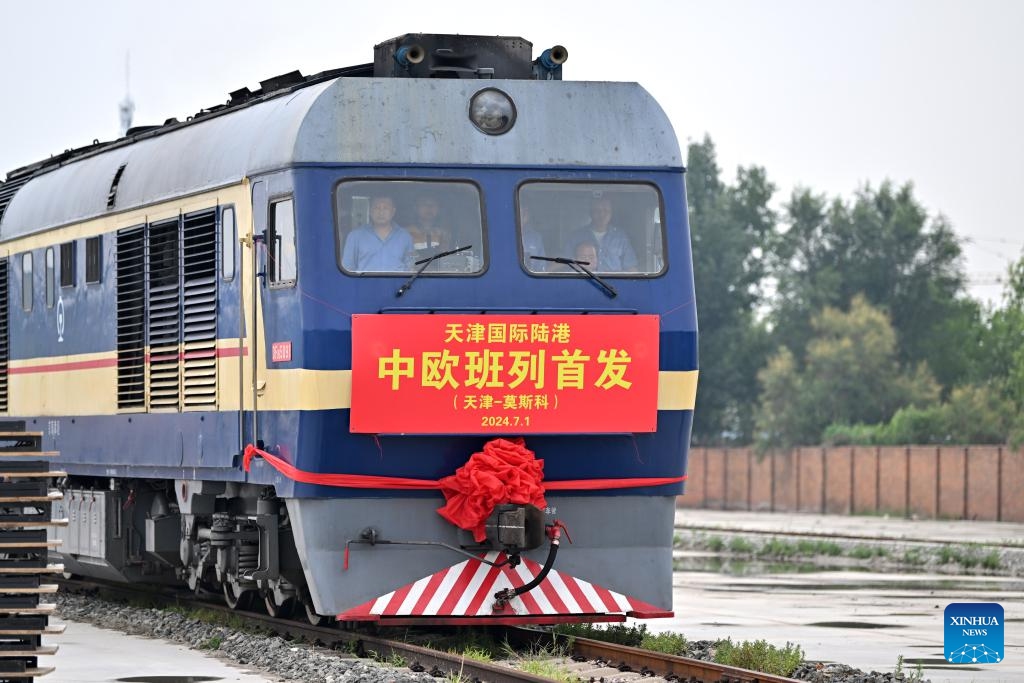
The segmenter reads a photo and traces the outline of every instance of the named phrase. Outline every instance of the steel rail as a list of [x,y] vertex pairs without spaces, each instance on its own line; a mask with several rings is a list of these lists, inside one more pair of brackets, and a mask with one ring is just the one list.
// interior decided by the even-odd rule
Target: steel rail
[[620,669],[624,665],[633,671],[646,672],[672,680],[735,683],[800,683],[795,679],[694,659],[586,638],[555,635],[569,644],[570,649],[575,656],[608,662],[611,667]]
[[92,590],[130,597],[143,597],[181,606],[217,612],[237,618],[254,627],[293,639],[302,638],[308,642],[332,649],[342,649],[363,658],[372,656],[384,661],[397,655],[405,658],[410,668],[417,666],[437,677],[451,677],[461,676],[462,680],[477,680],[492,683],[550,683],[550,679],[536,676],[510,667],[469,659],[460,655],[328,626],[316,626],[296,621],[277,618],[254,612],[235,610],[223,605],[202,600],[182,591],[156,590],[140,587],[93,580],[73,579],[58,579],[62,586],[82,590]]

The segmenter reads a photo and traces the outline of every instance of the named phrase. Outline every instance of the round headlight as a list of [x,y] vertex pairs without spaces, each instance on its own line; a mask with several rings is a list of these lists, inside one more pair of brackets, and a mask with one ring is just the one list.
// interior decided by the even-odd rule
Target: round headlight
[[505,133],[513,127],[516,119],[516,111],[514,103],[508,95],[500,90],[492,88],[488,88],[478,92],[471,98],[469,111],[470,119],[479,130],[490,135],[499,135]]

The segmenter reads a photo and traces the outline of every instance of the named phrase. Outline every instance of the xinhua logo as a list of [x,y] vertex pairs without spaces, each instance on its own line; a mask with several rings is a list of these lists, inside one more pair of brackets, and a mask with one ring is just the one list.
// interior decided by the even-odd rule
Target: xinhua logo
[[1000,663],[1004,656],[1004,611],[1002,606],[996,603],[951,603],[944,610],[944,641],[945,657],[948,662],[956,664],[987,663]]

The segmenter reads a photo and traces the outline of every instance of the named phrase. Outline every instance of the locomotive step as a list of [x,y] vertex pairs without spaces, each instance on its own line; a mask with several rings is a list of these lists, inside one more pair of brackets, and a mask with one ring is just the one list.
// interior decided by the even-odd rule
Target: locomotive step
[[54,564],[43,567],[0,567],[0,575],[7,574],[15,574],[19,575],[32,574],[55,574],[64,572],[64,566],[61,564]]
[[6,628],[0,627],[0,637],[21,636],[62,635],[66,629],[66,624],[60,624],[58,625],[48,625],[41,628]]
[[0,673],[0,680],[22,680],[28,678],[35,678],[44,676],[51,673],[55,670],[55,667],[33,667],[31,668],[27,668],[23,671],[16,672],[17,675],[12,675],[12,672],[6,672]]
[[20,569],[35,570],[23,573],[43,573],[46,566],[48,559],[45,553],[34,551],[21,555],[12,557],[9,555],[0,560],[0,575],[6,569]]
[[0,603],[0,615],[33,615],[52,614],[56,609],[56,603],[42,603],[34,607],[7,607]]
[[43,584],[36,587],[16,587],[6,588],[0,585],[0,595],[9,594],[52,594],[58,591],[58,584]]
[[63,494],[59,491],[52,491],[43,496],[37,496],[33,495],[27,496],[4,496],[0,491],[0,503],[19,503],[50,502],[63,500]]
[[[34,512],[27,513],[23,511],[19,512],[4,511],[0,507],[0,528],[23,528],[47,525],[49,521],[49,510],[41,510]],[[30,504],[25,506],[26,508],[30,507],[41,508],[50,504],[49,502]]]
[[27,657],[34,656],[53,655],[57,653],[59,646],[39,646],[34,649],[29,649],[7,650],[0,648],[0,657]]
[[0,516],[0,529],[10,529],[27,527],[50,526],[67,526],[69,522],[68,518],[56,519],[51,519],[15,520],[6,520]]
[[[67,471],[33,471],[29,472],[11,471],[0,471],[0,478],[52,478],[67,477]],[[5,464],[4,467],[6,467],[10,464]]]
[[0,550],[4,549],[31,548],[43,549],[44,548],[50,549],[60,547],[64,541],[57,539],[56,540],[52,540],[33,542],[4,542],[0,541]]

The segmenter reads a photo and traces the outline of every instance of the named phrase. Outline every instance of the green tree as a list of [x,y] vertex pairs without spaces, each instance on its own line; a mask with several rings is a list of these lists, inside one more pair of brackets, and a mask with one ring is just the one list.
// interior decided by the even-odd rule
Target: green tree
[[1013,407],[1015,416],[1010,428],[1010,441],[1016,445],[1024,442],[1024,255],[1009,268],[1003,306],[989,314],[982,338],[980,360],[976,363],[977,371],[976,381],[989,383],[999,388],[1002,395]]
[[765,274],[763,256],[766,242],[774,230],[776,218],[769,205],[774,189],[762,167],[739,168],[735,186],[727,186],[721,179],[713,142],[706,136],[703,141],[689,145],[686,177],[692,239],[701,355],[701,381],[694,425],[694,441],[698,443],[718,443],[725,440],[750,441],[753,425],[752,414],[757,398],[756,375],[767,354],[766,334],[755,318],[755,310],[761,299],[761,287]]
[[784,345],[769,359],[767,365],[757,374],[761,387],[760,404],[756,418],[757,440],[760,445],[785,447],[803,443],[812,443],[817,440],[817,430],[805,399],[804,380],[791,351]]
[[975,356],[971,360],[971,381],[953,388],[945,402],[924,406],[909,406],[899,409],[890,420],[876,423],[834,423],[827,428],[824,438],[828,444],[938,444],[949,443],[964,444],[979,443],[1000,444],[1008,442],[1018,445],[1024,441],[1024,317],[1024,257],[1011,267],[1002,307],[989,312],[980,328]]
[[966,297],[960,245],[948,222],[940,216],[931,220],[914,196],[911,183],[898,187],[886,181],[876,191],[869,186],[859,190],[852,201],[829,200],[806,189],[795,190],[786,208],[787,231],[779,235],[774,243],[773,274],[778,284],[772,318],[776,341],[798,354],[810,336],[812,317],[826,306],[845,308],[860,293],[871,304],[888,312],[897,336],[897,358],[903,363],[926,362],[944,387],[951,388],[969,375],[980,330],[980,308]]
[[873,424],[832,424],[826,430],[823,442],[834,445],[853,444],[874,445],[945,444],[1006,444],[1014,420],[1015,409],[996,387],[989,385],[965,385],[954,389],[945,403],[938,403],[925,407],[909,406],[899,409],[888,422]]
[[924,363],[905,370],[898,361],[896,335],[888,318],[883,311],[870,305],[862,295],[855,295],[847,312],[828,307],[811,319],[812,337],[806,345],[802,366],[798,366],[793,353],[783,346],[759,375],[763,391],[757,417],[759,440],[764,446],[787,446],[819,443],[827,426],[836,423],[872,423],[888,420],[898,408],[909,405],[925,406],[934,402],[938,395],[938,387]]
[[1007,442],[1014,416],[1014,408],[997,389],[991,386],[966,385],[953,389],[948,402],[944,405],[946,422],[951,441],[964,444],[977,443],[1002,444]]

